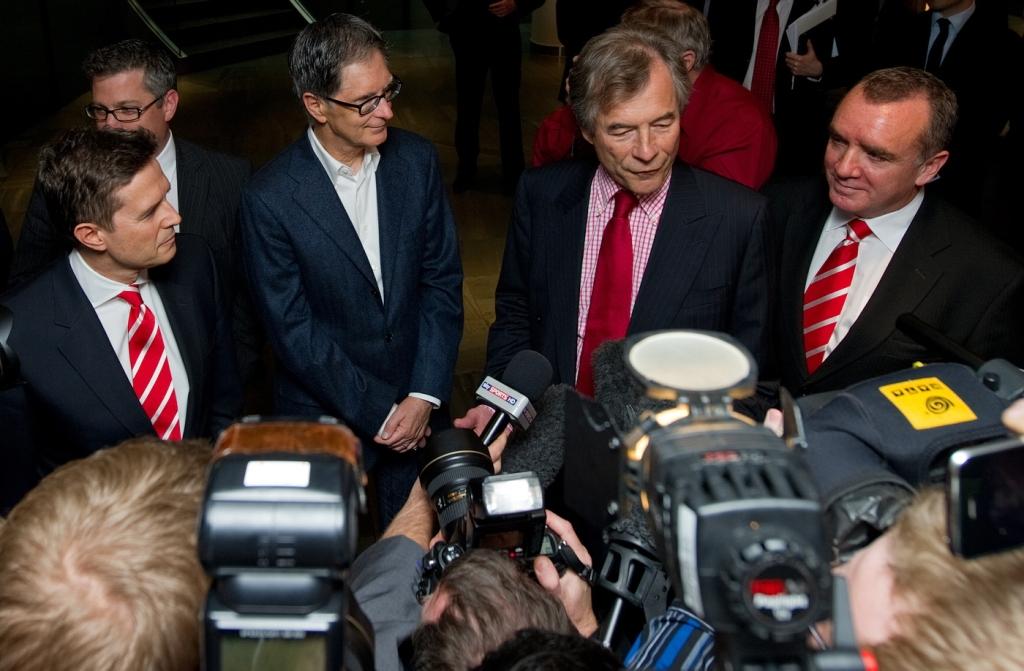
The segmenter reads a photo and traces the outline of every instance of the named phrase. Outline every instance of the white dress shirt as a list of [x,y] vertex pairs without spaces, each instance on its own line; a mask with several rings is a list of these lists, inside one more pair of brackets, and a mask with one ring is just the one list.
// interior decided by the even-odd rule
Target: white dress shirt
[[[752,80],[755,67],[759,38],[764,15],[769,7],[769,0],[758,0],[755,16],[755,22],[752,43],[752,49],[747,72],[742,85],[749,90],[752,85]],[[794,0],[779,0],[776,10],[779,17],[779,32],[778,39],[773,51],[776,55],[780,47],[794,2]],[[795,51],[797,45],[790,45]]]
[[[824,355],[826,359],[852,327],[874,292],[891,259],[920,207],[924,197],[924,189],[920,189],[914,198],[903,208],[872,219],[863,219],[873,233],[860,242],[853,279],[838,322],[826,347]],[[847,223],[857,217],[833,207],[822,231],[805,280],[805,291],[834,248],[844,240],[847,234]]]
[[[330,178],[340,201],[351,221],[373,273],[382,303],[385,299],[385,288],[382,280],[376,173],[381,154],[375,149],[366,151],[358,172],[353,172],[351,168],[333,157],[323,146],[310,127],[307,134],[314,153]],[[429,402],[435,409],[440,407],[440,399],[420,392],[410,392],[409,395]]]
[[[168,140],[164,147],[157,156],[156,159],[163,173],[170,183],[170,189],[167,194],[167,200],[176,211],[180,213],[178,193],[178,185],[176,165],[176,148],[173,136],[169,131]],[[175,232],[180,232],[180,224],[175,225]]]
[[[976,8],[976,4],[972,3],[968,8],[951,16],[946,17],[950,23],[949,33],[945,42],[940,63],[944,60],[948,52],[956,37],[966,22],[973,14]],[[931,17],[931,29],[927,49],[925,53],[925,63],[932,47],[938,36],[940,31],[938,23],[943,16],[940,12],[932,12]]]
[[[129,303],[117,297],[120,292],[127,290],[130,286],[102,276],[90,266],[76,248],[68,255],[68,262],[74,275],[94,310],[130,384],[132,380],[128,332],[127,328],[130,308]],[[147,307],[153,313],[164,341],[178,407],[180,424],[184,434],[187,404],[190,388],[188,378],[176,339],[157,289],[148,279],[148,273],[143,269],[135,282]]]

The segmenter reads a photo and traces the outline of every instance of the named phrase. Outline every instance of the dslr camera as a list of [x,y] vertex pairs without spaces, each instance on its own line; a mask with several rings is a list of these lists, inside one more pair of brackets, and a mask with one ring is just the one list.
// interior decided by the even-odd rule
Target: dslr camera
[[581,562],[568,544],[546,526],[543,491],[537,474],[528,472],[495,475],[491,458],[481,439],[469,429],[449,429],[431,437],[421,454],[419,479],[436,511],[444,540],[434,545],[422,561],[422,576],[416,593],[421,600],[435,590],[446,568],[467,551],[478,548],[497,550],[511,558],[525,563],[538,556],[549,556],[560,572],[570,567],[592,582],[592,569]]

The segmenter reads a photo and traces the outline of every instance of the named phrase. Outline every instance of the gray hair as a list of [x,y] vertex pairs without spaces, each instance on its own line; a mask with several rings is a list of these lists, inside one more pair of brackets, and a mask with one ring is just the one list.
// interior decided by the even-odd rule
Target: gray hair
[[853,90],[861,91],[867,101],[876,104],[900,102],[917,97],[924,97],[929,104],[930,114],[928,125],[918,139],[922,162],[948,147],[957,119],[958,107],[956,97],[950,88],[937,77],[921,69],[909,67],[894,67],[875,71],[865,76]]
[[288,64],[295,94],[301,99],[306,92],[323,97],[332,95],[342,86],[341,71],[346,65],[366,61],[375,50],[387,58],[387,46],[381,34],[371,24],[360,18],[346,13],[335,13],[323,19],[308,25],[297,36],[288,57]]
[[[155,97],[159,96],[176,87],[176,71],[174,62],[170,54],[163,48],[153,43],[138,39],[128,39],[114,44],[101,47],[88,54],[82,64],[82,71],[88,79],[92,80],[138,69],[143,71],[145,88]],[[162,100],[156,106],[162,106]]]
[[622,19],[622,24],[636,28],[661,30],[677,43],[679,52],[693,51],[695,58],[693,69],[700,70],[707,66],[711,49],[711,37],[708,22],[702,13],[694,8],[677,0],[644,0],[627,10]]
[[599,113],[635,96],[647,85],[654,61],[660,60],[668,69],[672,77],[678,107],[682,110],[688,100],[691,88],[675,42],[659,31],[642,30],[628,26],[618,26],[588,41],[570,73],[570,103],[580,128],[592,134]]

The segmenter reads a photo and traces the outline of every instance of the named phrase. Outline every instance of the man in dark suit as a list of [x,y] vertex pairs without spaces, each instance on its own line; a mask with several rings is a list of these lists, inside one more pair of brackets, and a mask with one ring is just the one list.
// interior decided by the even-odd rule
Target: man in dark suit
[[[92,101],[85,109],[86,114],[99,128],[145,129],[154,135],[158,143],[157,161],[171,185],[167,200],[182,216],[181,231],[201,236],[213,251],[226,303],[232,306],[233,326],[241,369],[247,380],[252,376],[259,354],[261,338],[247,292],[241,281],[237,216],[242,186],[250,173],[250,164],[242,159],[206,149],[173,135],[169,126],[179,106],[175,66],[171,56],[159,46],[132,38],[97,49],[86,57],[81,68],[91,83]],[[12,286],[28,279],[51,261],[67,253],[60,230],[54,228],[45,199],[37,183],[33,191],[19,237],[11,278]]]
[[437,155],[430,142],[409,132],[387,128],[401,83],[389,70],[382,36],[362,19],[336,13],[303,29],[288,58],[294,86],[310,122],[306,133],[256,174],[243,195],[241,223],[246,266],[255,301],[280,364],[275,382],[275,408],[278,413],[302,416],[334,415],[349,425],[363,441],[367,467],[375,469],[383,519],[390,519],[403,501],[416,474],[415,458],[405,453],[424,440],[432,412],[448,401],[462,327],[461,270],[455,226],[444,192]]
[[63,232],[73,246],[72,250],[0,300],[14,315],[9,343],[20,358],[25,408],[22,418],[28,423],[36,462],[41,475],[61,464],[137,435],[155,435],[164,439],[216,436],[240,412],[240,392],[230,333],[230,320],[222,308],[216,271],[209,248],[199,237],[174,234],[180,218],[165,197],[170,187],[154,157],[158,146],[150,133],[85,129],[69,131],[41,152],[39,183],[55,221],[67,222]]
[[[487,369],[498,376],[516,352],[531,347],[552,361],[556,382],[575,384],[583,393],[592,393],[591,351],[603,341],[655,329],[686,328],[729,332],[759,358],[767,315],[764,248],[765,205],[761,196],[727,179],[675,162],[679,133],[679,115],[690,90],[685,68],[672,41],[661,33],[620,26],[590,41],[572,71],[570,99],[585,138],[594,145],[600,164],[570,161],[552,164],[526,173],[519,188],[496,293],[496,319],[489,333]],[[464,425],[486,421],[482,410],[474,409]]]
[[981,230],[976,222],[936,197],[929,184],[950,156],[946,148],[957,115],[954,94],[933,75],[911,68],[894,68],[870,73],[843,99],[832,120],[824,164],[827,184],[816,178],[779,187],[770,197],[774,237],[780,259],[778,353],[782,384],[798,395],[841,389],[859,381],[910,366],[913,362],[942,360],[944,355],[916,342],[896,326],[897,317],[909,312],[981,357],[1005,357],[1019,365],[1024,363],[1024,340],[1020,337],[1024,302],[1024,267],[1019,259]]
[[774,116],[779,142],[777,171],[784,174],[809,174],[818,168],[816,157],[824,140],[823,130],[825,122],[820,113],[824,103],[823,88],[819,71],[816,76],[793,69],[787,65],[787,56],[791,59],[799,54],[812,58],[816,52],[823,61],[832,51],[834,35],[832,21],[799,36],[797,44],[791,44],[785,29],[815,6],[815,0],[739,0],[726,2],[713,0],[707,10],[713,43],[712,63],[717,70],[741,83],[760,99]]
[[935,186],[950,202],[977,217],[983,209],[986,179],[990,177],[998,151],[1000,136],[1010,118],[1015,100],[1019,100],[1020,87],[1008,73],[1018,73],[1021,62],[1021,40],[1007,25],[1007,14],[1004,4],[972,0],[932,0],[929,4],[931,12],[916,14],[889,10],[880,25],[879,61],[884,66],[910,66],[926,69],[941,79],[956,95],[959,108],[959,117],[950,146],[951,156]]

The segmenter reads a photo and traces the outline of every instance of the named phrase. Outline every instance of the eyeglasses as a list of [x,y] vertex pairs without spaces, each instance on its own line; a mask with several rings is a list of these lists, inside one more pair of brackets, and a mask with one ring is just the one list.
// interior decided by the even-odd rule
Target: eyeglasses
[[165,92],[143,107],[122,107],[114,109],[108,109],[102,105],[94,104],[87,105],[84,109],[86,116],[91,119],[98,121],[105,121],[111,114],[117,121],[124,122],[130,122],[137,121],[151,107],[166,96],[167,90]]
[[377,109],[381,101],[386,99],[389,103],[401,92],[402,82],[398,77],[393,75],[391,82],[386,87],[381,95],[373,96],[368,98],[360,103],[349,103],[326,96],[321,96],[326,100],[341,106],[352,109],[357,110],[360,116],[364,116],[368,115]]

